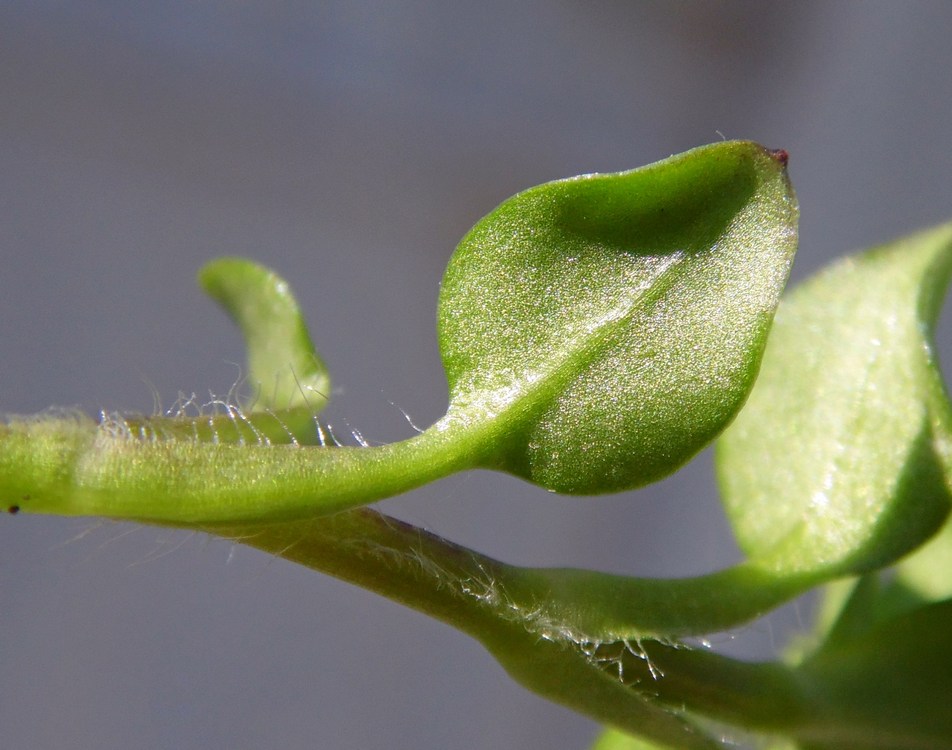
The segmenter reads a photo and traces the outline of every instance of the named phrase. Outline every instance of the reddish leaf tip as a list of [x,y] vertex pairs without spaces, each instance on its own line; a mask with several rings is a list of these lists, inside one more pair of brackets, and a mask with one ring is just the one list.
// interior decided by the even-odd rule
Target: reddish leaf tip
[[783,149],[771,149],[773,150],[768,150],[768,152],[772,158],[776,159],[783,167],[787,166],[789,159],[789,155],[787,151]]

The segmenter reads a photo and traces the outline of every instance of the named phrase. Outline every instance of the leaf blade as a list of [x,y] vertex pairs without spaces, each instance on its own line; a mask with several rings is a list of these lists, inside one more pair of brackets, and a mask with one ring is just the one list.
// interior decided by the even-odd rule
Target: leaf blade
[[506,202],[476,226],[460,245],[444,277],[439,313],[441,350],[450,386],[449,424],[496,420],[491,439],[500,447],[487,452],[486,466],[504,469],[556,491],[579,494],[617,491],[652,482],[679,467],[720,431],[745,398],[756,371],[767,330],[795,250],[797,207],[781,156],[754,144],[738,142],[711,145],[632,172],[585,176],[533,188]]
[[781,304],[767,348],[761,373],[746,407],[717,443],[717,468],[725,506],[743,550],[753,558],[771,561],[778,571],[828,570],[855,574],[885,565],[917,546],[937,530],[949,512],[947,415],[949,407],[930,341],[940,298],[952,266],[952,225],[945,225],[838,263],[799,287]]

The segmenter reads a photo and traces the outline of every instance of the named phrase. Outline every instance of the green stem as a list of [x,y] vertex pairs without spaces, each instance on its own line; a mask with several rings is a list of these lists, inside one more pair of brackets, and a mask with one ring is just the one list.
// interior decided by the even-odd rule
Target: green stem
[[[448,428],[445,421],[409,440],[378,447],[303,447],[296,445],[213,443],[163,437],[164,422],[149,420],[150,434],[124,423],[121,431],[84,417],[15,419],[0,427],[0,494],[8,508],[38,513],[103,516],[173,524],[206,526],[285,521],[332,514],[397,494],[478,463],[485,435],[461,420]],[[604,641],[649,637],[666,638],[706,634],[743,624],[830,577],[822,574],[779,575],[755,560],[732,568],[696,578],[660,580],[573,569],[537,569],[502,566],[494,576],[523,611],[523,625],[544,639],[569,629],[579,641]],[[177,430],[186,422],[168,420]]]
[[673,579],[640,578],[581,569],[557,568],[521,569],[516,585],[523,596],[537,602],[540,615],[555,621],[570,623],[581,633],[597,634],[599,639],[645,637],[667,638],[704,635],[739,626],[802,594],[836,575],[832,570],[783,575],[773,572],[762,560],[748,560],[730,568],[699,576]]
[[525,572],[368,509],[359,509],[329,517],[289,523],[214,528],[214,532],[363,587],[443,621],[479,640],[517,681],[532,690],[598,720],[684,748],[716,747],[683,716],[684,709],[718,720],[771,729],[797,726],[805,722],[803,697],[792,671],[782,666],[745,663],[701,651],[644,639],[618,642],[586,640],[570,622],[551,621],[549,631],[541,634],[534,600],[522,600],[518,578]]
[[302,447],[298,445],[252,445],[173,439],[143,439],[129,434],[125,424],[111,427],[80,416],[72,418],[43,417],[11,420],[0,426],[0,495],[12,510],[68,515],[91,515],[169,523],[208,524],[285,520],[333,513],[392,496],[473,465],[472,442],[464,430],[431,429],[411,439],[379,447]]
[[[533,691],[606,724],[652,739],[662,747],[712,750],[723,746],[706,736],[696,723],[698,716],[759,732],[785,734],[817,748],[852,747],[947,748],[949,715],[940,693],[947,680],[948,625],[952,603],[944,602],[905,618],[829,652],[821,652],[799,668],[769,663],[746,663],[703,650],[647,637],[616,640],[584,639],[571,622],[549,621],[549,631],[540,634],[534,600],[524,600],[517,584],[523,571],[366,508],[326,517],[295,522],[218,527],[213,532],[361,586],[444,621],[480,641],[514,679]],[[906,667],[917,676],[909,683],[895,676]],[[671,581],[656,581],[659,590]]]

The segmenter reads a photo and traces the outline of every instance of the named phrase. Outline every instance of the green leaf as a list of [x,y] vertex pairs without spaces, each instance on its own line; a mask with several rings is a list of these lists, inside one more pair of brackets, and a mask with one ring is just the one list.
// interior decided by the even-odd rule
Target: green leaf
[[315,350],[302,315],[288,283],[272,271],[250,261],[234,258],[222,258],[208,264],[199,272],[199,281],[206,292],[218,302],[240,328],[247,346],[248,380],[255,392],[245,407],[278,411],[302,407],[312,414],[319,412],[327,402],[331,385],[327,369]]
[[713,438],[741,405],[755,376],[768,328],[796,248],[797,205],[785,173],[786,155],[748,142],[726,142],[700,148],[632,172],[584,176],[536,187],[512,198],[479,222],[461,243],[444,277],[439,308],[440,343],[450,388],[450,407],[442,428],[491,423],[482,447],[483,465],[506,470],[553,490],[568,493],[603,493],[644,485],[674,471]]
[[949,463],[949,406],[932,345],[932,332],[952,263],[952,225],[946,225],[838,263],[799,287],[781,305],[766,350],[761,374],[745,408],[718,443],[718,472],[726,508],[744,552],[779,572],[825,571],[830,574],[857,573],[882,567],[918,546],[938,529],[949,512],[950,498],[945,468]]

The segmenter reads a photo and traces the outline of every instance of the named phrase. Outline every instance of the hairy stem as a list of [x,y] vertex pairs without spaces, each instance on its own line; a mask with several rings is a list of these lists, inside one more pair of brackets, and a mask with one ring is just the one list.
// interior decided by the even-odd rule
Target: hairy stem
[[107,423],[98,424],[86,417],[75,416],[62,418],[43,417],[11,420],[0,426],[0,495],[11,509],[63,515],[89,515],[185,524],[211,524],[293,519],[333,513],[395,495],[472,465],[471,451],[462,450],[449,431],[430,430],[411,439],[380,447],[304,447],[297,445],[207,443],[196,440],[141,438]]

